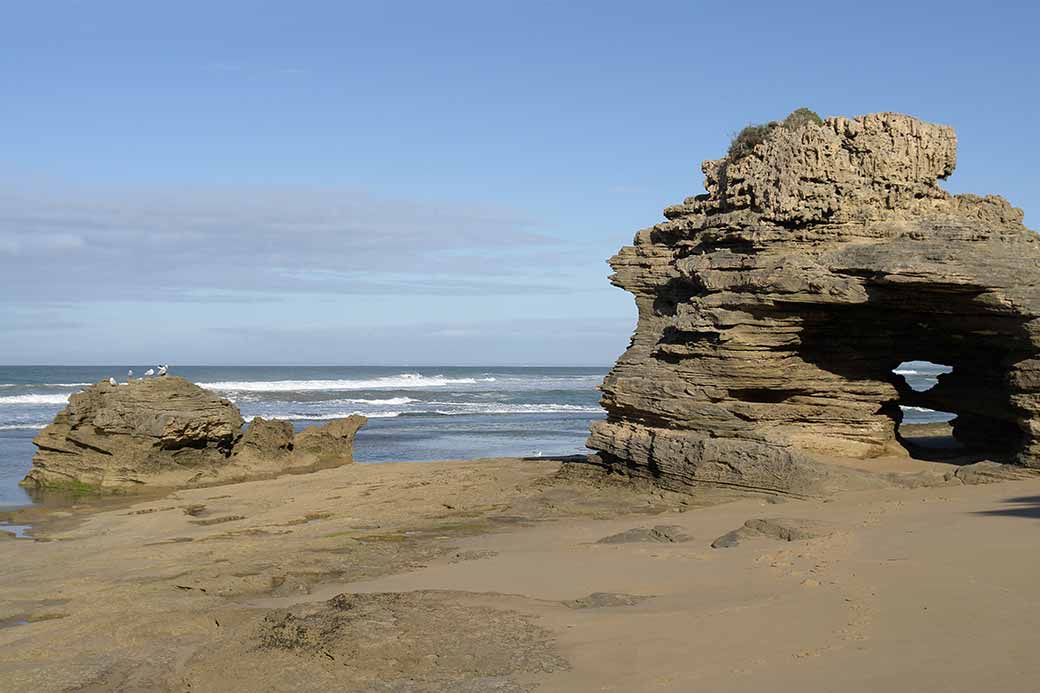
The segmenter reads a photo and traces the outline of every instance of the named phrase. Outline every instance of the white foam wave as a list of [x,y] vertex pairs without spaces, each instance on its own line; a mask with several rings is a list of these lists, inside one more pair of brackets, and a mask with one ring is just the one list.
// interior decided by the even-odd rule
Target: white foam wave
[[351,404],[360,404],[387,405],[389,406],[409,404],[421,401],[408,397],[394,397],[396,398],[376,399],[347,399],[337,400],[340,402]]
[[[267,418],[302,421],[315,420],[330,420],[344,418],[353,414],[359,414],[371,418],[389,418],[412,415],[437,415],[448,416],[471,415],[497,415],[547,413],[578,413],[601,414],[605,411],[600,406],[592,406],[561,404],[525,404],[503,405],[475,403],[437,402],[421,402],[417,400],[409,400],[413,403],[420,403],[418,407],[369,412],[365,411],[352,411],[301,413],[296,412],[287,414],[279,413],[262,414]],[[245,416],[245,421],[251,421],[254,416]]]
[[0,430],[39,430],[45,428],[47,424],[0,424]]
[[559,404],[531,404],[497,405],[460,403],[430,403],[435,405],[450,406],[450,408],[435,409],[427,412],[422,411],[408,412],[412,413],[432,413],[444,415],[484,414],[560,413],[604,413],[603,409],[598,406],[594,406]]
[[[336,412],[338,413],[315,414],[278,414],[263,418],[293,421],[320,421],[342,419],[356,414],[360,414],[369,418],[393,418],[401,415],[401,412],[373,412],[369,413],[355,412]],[[244,420],[248,422],[253,420],[256,416],[244,416]]]
[[42,387],[85,387],[91,385],[92,383],[83,382],[81,383],[0,383],[0,388],[4,388],[25,387],[29,388]]
[[895,369],[893,372],[900,375],[911,375],[926,376],[934,378],[940,375],[946,374],[952,372],[951,368],[938,367],[935,369],[928,369],[924,370],[916,369]]
[[69,396],[68,394],[55,394],[51,395],[35,394],[29,394],[25,395],[17,395],[4,397],[0,397],[0,405],[59,405],[67,403]]
[[405,373],[397,375],[363,380],[349,380],[345,379],[327,380],[239,381],[223,381],[198,384],[202,387],[215,390],[237,392],[276,392],[363,390],[378,389],[405,389],[439,387],[451,385],[468,385],[480,382],[494,382],[496,378],[449,378],[442,375],[429,376],[413,373]]

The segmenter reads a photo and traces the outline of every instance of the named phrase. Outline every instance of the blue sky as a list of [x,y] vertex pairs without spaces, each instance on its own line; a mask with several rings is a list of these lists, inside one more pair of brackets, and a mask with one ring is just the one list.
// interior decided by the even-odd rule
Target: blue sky
[[977,3],[459,2],[47,2],[11,4],[0,28],[0,363],[363,364],[609,364],[626,347],[636,316],[631,297],[608,284],[606,260],[639,229],[659,221],[662,207],[702,191],[701,160],[721,156],[735,130],[806,105],[828,116],[895,110],[956,127],[960,141],[958,170],[945,186],[953,192],[999,193],[1026,211],[1027,225],[1040,218],[1036,114],[1040,109],[1036,39],[1040,10],[1017,2],[983,8]]

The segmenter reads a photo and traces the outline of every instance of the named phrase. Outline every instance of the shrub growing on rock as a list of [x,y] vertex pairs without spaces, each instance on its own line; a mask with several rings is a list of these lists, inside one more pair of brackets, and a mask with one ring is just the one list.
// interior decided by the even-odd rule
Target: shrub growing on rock
[[757,145],[763,143],[774,128],[781,127],[790,130],[796,130],[807,124],[822,125],[823,121],[817,113],[805,107],[801,107],[792,112],[781,122],[773,121],[763,124],[750,124],[743,129],[733,138],[728,153],[729,158],[733,160],[739,159],[751,153]]
[[824,124],[822,118],[815,112],[805,107],[802,107],[795,110],[784,119],[782,126],[790,130],[796,130],[809,122],[817,126]]

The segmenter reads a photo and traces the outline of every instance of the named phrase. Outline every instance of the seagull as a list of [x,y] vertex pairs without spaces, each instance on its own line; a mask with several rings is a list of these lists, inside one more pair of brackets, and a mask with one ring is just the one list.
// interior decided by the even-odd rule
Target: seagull
[[154,369],[148,369],[144,374],[145,377],[150,377],[154,375],[155,373]]
[[115,378],[114,377],[110,377],[108,382],[109,382],[110,385],[117,385],[117,382]]
[[133,378],[133,371],[134,370],[130,369],[127,374],[127,379],[129,383]]
[[162,365],[158,367],[158,369],[157,376],[164,376],[166,375],[168,370],[168,366],[166,365]]

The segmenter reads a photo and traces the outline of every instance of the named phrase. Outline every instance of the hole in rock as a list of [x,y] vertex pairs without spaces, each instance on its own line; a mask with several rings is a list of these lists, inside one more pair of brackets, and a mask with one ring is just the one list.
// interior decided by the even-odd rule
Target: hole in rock
[[[996,307],[983,295],[942,286],[885,284],[868,286],[866,304],[808,310],[803,306],[790,307],[801,326],[797,347],[799,358],[838,377],[830,387],[845,400],[877,402],[878,408],[862,422],[875,428],[864,437],[881,446],[895,429],[896,439],[914,457],[921,456],[913,438],[930,437],[929,445],[950,443],[956,446],[946,458],[1013,460],[1032,444],[1027,437],[1032,412],[1021,407],[1022,395],[1031,392],[1022,364],[1028,364],[1036,354],[1025,318]],[[835,447],[856,439],[841,433],[845,422],[838,416],[832,417]],[[887,381],[893,388],[879,387],[879,381]]]
[[951,366],[924,361],[906,361],[899,364],[893,371],[896,375],[901,375],[907,383],[914,391],[923,392],[930,390],[937,384],[939,376],[954,371]]
[[911,452],[927,454],[955,453],[963,450],[965,446],[953,437],[951,422],[957,417],[956,413],[927,407],[909,393],[924,393],[934,390],[941,376],[953,372],[953,367],[945,364],[914,360],[901,362],[893,371],[905,383],[904,394],[899,403],[900,415],[898,431],[900,440]]

